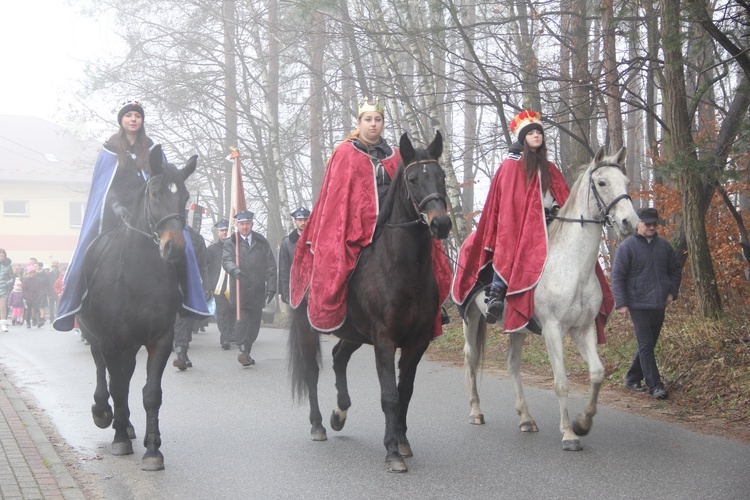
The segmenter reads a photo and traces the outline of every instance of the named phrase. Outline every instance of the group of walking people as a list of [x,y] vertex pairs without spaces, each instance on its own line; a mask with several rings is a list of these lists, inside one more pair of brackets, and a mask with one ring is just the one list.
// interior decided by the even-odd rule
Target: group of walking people
[[9,326],[20,326],[25,324],[27,328],[37,327],[41,328],[48,320],[53,321],[56,315],[57,305],[62,288],[62,274],[55,263],[49,268],[45,268],[43,263],[38,262],[36,258],[31,258],[27,264],[14,264],[7,254],[5,250],[0,248],[0,331],[9,332]]
[[[384,139],[385,109],[380,101],[364,98],[358,107],[357,128],[336,147],[327,165],[320,194],[311,211],[301,207],[291,213],[296,228],[280,244],[277,263],[267,239],[254,230],[254,212],[247,211],[236,214],[233,221],[222,220],[214,225],[215,239],[207,248],[198,233],[191,235],[201,270],[205,299],[214,301],[222,349],[230,349],[233,342],[239,349],[238,361],[245,367],[255,363],[250,353],[259,331],[263,307],[279,293],[281,301],[296,308],[306,296],[311,325],[323,333],[341,326],[345,317],[347,281],[363,248],[372,243],[380,203],[401,160],[399,152]],[[495,174],[476,230],[463,249],[477,256],[476,269],[492,266],[491,280],[487,289],[487,323],[494,323],[505,316],[504,330],[510,332],[526,327],[533,329],[533,293],[545,264],[546,225],[570,194],[561,170],[548,159],[542,115],[534,111],[522,109],[509,124],[514,139],[506,158]],[[654,397],[667,397],[653,358],[665,307],[677,297],[681,277],[674,252],[655,233],[655,208],[640,209],[639,233],[625,241],[616,255],[613,276],[616,310],[633,315],[639,347],[626,381],[627,388],[642,390],[642,379]],[[135,100],[124,103],[118,113],[119,130],[104,146],[118,160],[110,176],[111,188],[99,191],[97,205],[103,231],[130,217],[135,192],[148,178],[148,153],[154,142],[145,134],[143,105]],[[68,285],[81,277],[68,276],[63,294],[60,316],[74,314],[80,307],[82,290],[76,285],[69,292]],[[443,303],[451,286],[450,268],[444,255],[435,255],[433,267]],[[177,333],[192,331],[178,321],[175,338],[176,366],[192,366],[187,354],[190,336]],[[56,322],[54,328],[69,329],[72,324]],[[90,241],[82,237],[77,252]]]

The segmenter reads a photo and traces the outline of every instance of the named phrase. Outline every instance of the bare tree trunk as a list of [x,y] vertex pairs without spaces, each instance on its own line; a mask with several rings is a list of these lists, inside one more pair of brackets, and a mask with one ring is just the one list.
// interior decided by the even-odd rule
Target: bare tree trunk
[[311,171],[312,193],[319,193],[322,183],[325,167],[325,157],[322,139],[324,135],[323,104],[323,96],[325,89],[325,84],[323,72],[323,67],[326,41],[323,29],[325,22],[325,17],[319,10],[313,10],[309,46],[309,53],[311,70],[310,89],[310,111]]
[[706,318],[718,318],[721,313],[721,303],[717,285],[705,227],[705,213],[701,205],[703,189],[701,173],[698,169],[698,159],[694,150],[690,119],[688,114],[684,70],[684,63],[681,51],[680,12],[680,0],[661,0],[662,12],[662,30],[664,42],[664,106],[666,122],[670,130],[670,160],[681,169],[679,177],[682,197],[684,220],[690,263],[691,273],[696,289],[702,313]]
[[609,152],[618,152],[623,145],[623,132],[622,117],[620,107],[620,93],[618,81],[616,54],[615,24],[613,9],[613,0],[603,0],[602,4],[603,16],[602,21],[604,54],[603,59],[605,86],[605,92],[607,107],[607,139]]
[[[228,156],[231,147],[239,147],[238,132],[237,89],[235,49],[236,29],[236,17],[235,0],[224,0],[223,5],[224,38],[223,42],[224,48],[224,113],[226,126],[224,150]],[[223,200],[218,204],[220,213],[225,217],[228,212],[228,204],[231,197],[231,162],[223,162],[224,182]]]
[[[589,85],[590,80],[588,68],[589,60],[588,48],[589,50],[588,27],[586,19],[587,7],[587,0],[572,0],[574,14],[571,17],[572,63],[573,61],[572,81],[575,82],[572,93],[572,110],[573,120],[572,131],[584,141],[588,141],[591,133],[591,122],[592,106]],[[573,165],[582,165],[589,162],[592,155],[589,148],[579,143],[574,145]]]

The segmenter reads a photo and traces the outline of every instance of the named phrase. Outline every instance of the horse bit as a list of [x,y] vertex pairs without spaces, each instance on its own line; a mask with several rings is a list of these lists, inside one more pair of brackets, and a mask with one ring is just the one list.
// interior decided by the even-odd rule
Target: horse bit
[[626,193],[618,196],[607,205],[596,188],[596,184],[593,179],[593,173],[597,170],[604,167],[612,167],[621,168],[620,165],[613,163],[603,163],[594,167],[589,174],[589,182],[598,208],[601,214],[604,215],[604,219],[600,220],[596,219],[584,219],[582,215],[580,219],[551,216],[551,219],[563,222],[576,222],[582,225],[585,223],[595,223],[612,227],[613,223],[611,216],[609,214],[610,210],[620,201],[624,199],[631,200],[631,197]]
[[[428,224],[428,216],[423,210],[425,205],[429,202],[436,199],[441,200],[447,208],[447,201],[445,196],[439,193],[431,193],[426,196],[418,203],[417,203],[406,175],[404,173],[404,182],[406,187],[408,199],[410,200],[417,214],[417,220],[401,223],[389,223],[383,224],[387,227],[393,228],[400,227],[405,227],[416,224]],[[404,171],[415,165],[422,165],[424,173],[425,172],[427,163],[433,163],[438,164],[438,160],[425,160],[415,161],[410,163],[404,167]]]
[[152,240],[155,244],[159,244],[160,237],[158,232],[160,227],[167,222],[173,219],[177,219],[181,220],[184,227],[185,219],[184,215],[177,213],[169,214],[158,221],[154,223],[154,219],[150,209],[149,197],[151,180],[159,176],[153,176],[146,182],[145,191],[145,218],[148,223],[148,227],[150,234],[131,225],[127,220],[123,219],[124,224],[128,230],[132,230]]

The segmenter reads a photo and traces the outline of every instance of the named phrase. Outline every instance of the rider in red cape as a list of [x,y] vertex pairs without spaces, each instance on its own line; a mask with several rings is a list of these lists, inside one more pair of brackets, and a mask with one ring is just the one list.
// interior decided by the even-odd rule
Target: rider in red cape
[[[493,178],[477,229],[466,240],[462,246],[452,289],[453,300],[460,304],[464,303],[476,283],[480,270],[491,264],[496,275],[490,294],[490,306],[497,279],[501,279],[506,289],[497,291],[502,305],[502,294],[505,294],[507,309],[505,316],[504,331],[511,332],[523,329],[534,315],[534,289],[539,281],[547,259],[547,231],[545,209],[552,210],[554,206],[562,206],[568,199],[570,191],[562,174],[552,162],[547,162],[549,177],[547,190],[543,192],[540,175],[541,168],[527,180],[524,156],[518,153],[525,145],[525,138],[529,135],[529,143],[542,147],[544,141],[540,115],[533,111],[521,111],[511,123],[511,130],[518,138],[509,156],[502,164]],[[603,297],[602,307],[596,322],[599,342],[604,342],[603,328],[614,304],[610,288],[600,267],[596,264],[595,271],[602,287]],[[494,323],[496,318],[488,317],[488,322]],[[497,317],[502,315],[502,306]]]
[[[384,195],[401,161],[400,151],[389,146],[381,136],[384,125],[384,111],[381,103],[364,100],[359,108],[358,127],[347,139],[336,147],[328,163],[318,199],[295,251],[290,278],[290,306],[297,308],[307,293],[309,321],[314,328],[322,332],[331,332],[342,326],[345,320],[348,280],[355,268],[361,250],[372,242],[380,206],[380,195]],[[438,285],[441,303],[447,298],[450,288],[451,270],[440,241],[433,240],[433,269]],[[443,333],[439,314],[436,318],[434,337]]]

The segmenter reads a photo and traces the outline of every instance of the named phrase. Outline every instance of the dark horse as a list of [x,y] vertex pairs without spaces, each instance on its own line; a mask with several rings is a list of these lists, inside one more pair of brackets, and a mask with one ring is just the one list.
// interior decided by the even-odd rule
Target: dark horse
[[[406,436],[408,407],[412,396],[417,366],[431,339],[439,305],[438,286],[433,272],[431,256],[433,245],[432,238],[446,239],[451,228],[451,221],[447,213],[445,175],[438,162],[442,149],[442,137],[439,132],[427,149],[415,149],[406,134],[401,137],[400,150],[403,161],[397,170],[381,208],[374,242],[362,250],[357,266],[350,279],[347,298],[347,317],[342,327],[333,333],[340,339],[333,349],[333,364],[338,392],[337,406],[331,417],[331,427],[338,432],[344,427],[347,411],[351,404],[347,386],[346,369],[352,354],[364,343],[373,345],[381,391],[381,406],[385,416],[386,467],[388,471],[405,472],[407,468],[404,458],[413,454]],[[289,337],[289,366],[294,395],[299,399],[309,395],[312,440],[327,440],[318,403],[317,390],[320,354],[319,333],[311,327],[307,318],[307,303],[306,298],[294,312]],[[396,384],[395,354],[400,347],[399,380]]]
[[[131,439],[135,438],[128,403],[130,381],[135,369],[136,356],[142,345],[147,347],[147,380],[142,392],[147,419],[144,443],[146,451],[142,459],[142,470],[164,470],[158,419],[162,399],[161,378],[172,349],[174,324],[181,297],[178,282],[180,263],[184,261],[186,243],[183,232],[185,221],[183,214],[189,195],[184,183],[196,168],[197,156],[190,158],[183,170],[171,164],[162,164],[162,148],[157,144],[149,155],[151,176],[137,197],[133,218],[114,230],[104,233],[95,239],[86,251],[84,265],[88,289],[78,319],[83,335],[89,340],[97,371],[97,383],[91,412],[95,423],[99,428],[107,428],[111,423],[116,432],[111,449],[114,455],[133,454]],[[110,393],[114,407],[114,414],[109,402]],[[109,375],[109,389],[107,385],[107,371]]]

